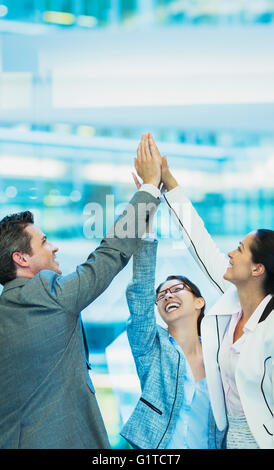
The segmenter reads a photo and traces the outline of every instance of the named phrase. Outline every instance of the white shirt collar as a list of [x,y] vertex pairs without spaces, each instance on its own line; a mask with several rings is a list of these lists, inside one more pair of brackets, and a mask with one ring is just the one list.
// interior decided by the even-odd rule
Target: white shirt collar
[[244,332],[249,331],[254,331],[265,308],[269,301],[271,300],[272,296],[273,295],[269,294],[262,300],[253,313],[243,328]]

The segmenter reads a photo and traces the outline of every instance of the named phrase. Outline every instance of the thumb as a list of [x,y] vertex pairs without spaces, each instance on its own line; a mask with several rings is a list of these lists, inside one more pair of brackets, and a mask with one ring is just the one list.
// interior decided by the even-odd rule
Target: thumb
[[162,158],[162,169],[168,169],[167,157],[165,154]]
[[141,184],[138,179],[136,175],[134,175],[136,174],[132,172],[132,175],[137,188],[138,189],[140,189],[141,185]]

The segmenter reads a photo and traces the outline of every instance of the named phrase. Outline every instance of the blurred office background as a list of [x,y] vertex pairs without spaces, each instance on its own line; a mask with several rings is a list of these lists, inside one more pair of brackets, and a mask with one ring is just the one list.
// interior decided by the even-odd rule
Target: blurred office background
[[[103,232],[111,221],[111,216],[107,209],[106,194],[113,199],[115,207],[129,200],[135,190],[131,175],[133,160],[142,132],[152,131],[162,154],[166,154],[176,177],[184,187],[220,249],[226,252],[234,247],[246,233],[259,227],[274,228],[274,0],[0,0],[0,218],[9,213],[29,209],[34,212],[37,223],[60,248],[58,257],[66,275],[100,243],[100,234],[88,230],[91,202],[96,202],[102,207],[104,217]],[[112,447],[127,447],[126,443],[119,435],[122,424],[130,414],[138,397],[139,386],[125,333],[128,312],[125,297],[125,288],[130,279],[132,266],[130,262],[101,297],[82,313],[93,367],[91,372]],[[216,298],[216,293],[196,267],[172,226],[165,209],[161,208],[161,222],[155,227],[160,246],[156,276],[157,282],[174,273],[184,273],[200,286],[209,307]]]

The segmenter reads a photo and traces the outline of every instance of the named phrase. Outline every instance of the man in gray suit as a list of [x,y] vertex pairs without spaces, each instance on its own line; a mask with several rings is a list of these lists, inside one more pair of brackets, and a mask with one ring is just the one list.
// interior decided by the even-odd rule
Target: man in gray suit
[[[29,211],[5,217],[0,223],[0,282],[4,287],[0,300],[0,448],[13,449],[97,449],[109,448],[108,438],[95,396],[95,392],[89,375],[84,346],[81,318],[81,311],[104,291],[118,272],[125,266],[138,246],[149,216],[159,204],[159,191],[157,187],[160,183],[161,173],[160,162],[150,157],[138,163],[143,172],[143,185],[130,202],[130,209],[119,217],[110,233],[102,241],[98,248],[71,274],[63,276],[56,258],[58,248],[53,246],[42,231],[34,223],[32,215]],[[123,223],[127,223],[133,234],[132,238],[121,238]],[[147,145],[147,138],[143,137],[141,145]]]

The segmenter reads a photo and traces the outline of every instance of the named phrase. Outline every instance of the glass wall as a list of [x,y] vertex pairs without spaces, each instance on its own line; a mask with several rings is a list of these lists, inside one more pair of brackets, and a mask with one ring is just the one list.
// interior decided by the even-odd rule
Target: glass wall
[[274,21],[274,0],[268,0],[178,0],[2,0],[0,7],[0,16],[9,20],[33,21],[57,24],[65,26],[73,26],[93,28],[117,24],[128,27],[135,27],[141,23],[159,25],[170,25],[174,24],[189,25],[209,25],[214,26],[232,24],[238,24],[245,25],[257,23],[268,24]]

